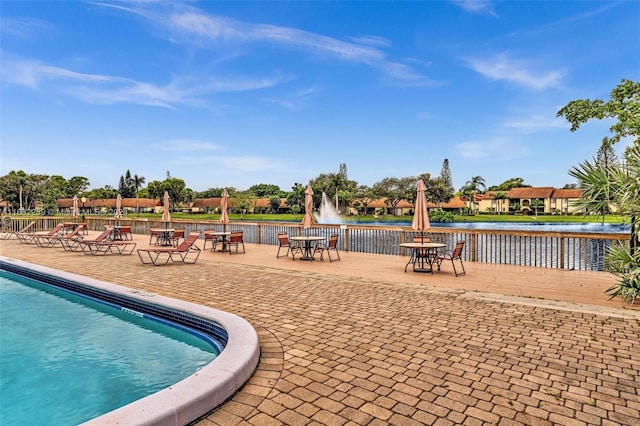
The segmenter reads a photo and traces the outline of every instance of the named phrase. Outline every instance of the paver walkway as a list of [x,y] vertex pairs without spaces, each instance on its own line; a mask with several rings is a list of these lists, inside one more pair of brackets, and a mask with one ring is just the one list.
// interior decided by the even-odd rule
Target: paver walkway
[[[497,424],[502,425],[636,425],[640,423],[640,307],[622,309],[620,301],[609,301],[603,292],[614,280],[609,274],[467,264],[468,275],[455,278],[449,268],[436,275],[402,273],[407,258],[341,253],[342,262],[306,262],[275,258],[276,247],[247,245],[247,254],[233,255],[205,252],[195,265],[143,266],[135,255],[95,257],[19,244],[16,240],[0,241],[0,254],[228,311],[246,318],[259,331],[261,362],[252,379],[229,401],[199,421],[198,425],[459,425]],[[147,236],[134,236],[140,248],[149,245]]]

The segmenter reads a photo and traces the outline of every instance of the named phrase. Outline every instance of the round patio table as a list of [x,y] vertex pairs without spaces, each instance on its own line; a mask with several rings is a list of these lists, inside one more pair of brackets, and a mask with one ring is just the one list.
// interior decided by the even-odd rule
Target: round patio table
[[304,242],[302,257],[299,258],[302,260],[307,260],[311,261],[315,260],[313,256],[312,245],[313,242],[324,241],[326,237],[318,236],[295,236],[288,239],[295,241]]
[[422,272],[433,273],[433,263],[437,256],[437,249],[446,247],[446,245],[442,243],[425,242],[421,243],[416,242],[412,243],[401,243],[400,246],[411,250],[411,255],[409,260],[405,267],[405,272],[407,272],[407,267],[412,263],[414,272]]

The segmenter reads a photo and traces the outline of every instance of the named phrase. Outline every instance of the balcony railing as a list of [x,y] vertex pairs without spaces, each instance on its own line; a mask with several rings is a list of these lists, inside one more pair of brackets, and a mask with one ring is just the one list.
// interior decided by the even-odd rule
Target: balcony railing
[[[423,234],[433,241],[445,243],[447,249],[452,250],[457,241],[465,241],[463,259],[468,261],[550,268],[586,270],[607,270],[606,255],[613,244],[621,244],[629,248],[630,234],[548,232],[526,231],[433,228]],[[244,239],[246,243],[278,245],[277,233],[285,232],[292,236],[308,233],[328,237],[333,234],[339,234],[339,249],[345,251],[386,255],[405,255],[404,249],[400,248],[401,243],[411,241],[416,232],[411,227],[351,225],[314,225],[313,229],[304,230],[299,223],[281,222],[251,222],[235,221],[226,225],[214,221],[180,220],[171,221],[171,227],[185,228],[186,232],[211,229],[244,232]],[[139,219],[122,219],[120,224],[131,226],[133,234],[149,234],[150,227],[164,227],[163,221]],[[103,230],[105,225],[115,225],[115,218],[87,217],[88,229],[93,230]],[[54,217],[44,217],[37,220],[37,230],[50,229],[58,223],[69,219]],[[10,225],[13,230],[21,229],[31,220],[25,219],[14,219]]]

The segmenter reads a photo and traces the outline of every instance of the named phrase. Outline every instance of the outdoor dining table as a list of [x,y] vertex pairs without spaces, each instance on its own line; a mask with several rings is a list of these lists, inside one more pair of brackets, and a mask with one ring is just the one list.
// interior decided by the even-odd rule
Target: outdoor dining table
[[170,228],[162,228],[157,230],[160,231],[160,236],[159,234],[156,241],[156,245],[163,246],[171,246],[172,244],[171,239],[175,230],[176,229]]
[[437,249],[446,247],[446,245],[442,243],[424,242],[423,243],[417,242],[411,243],[401,243],[399,246],[411,250],[410,258],[405,267],[405,272],[407,272],[407,268],[411,263],[414,272],[422,272],[433,273],[433,263],[437,256]]
[[313,253],[313,249],[314,247],[312,243],[325,240],[325,237],[319,236],[295,236],[288,238],[292,241],[304,242],[302,256],[299,258],[302,260],[310,260],[310,261],[314,260]]
[[122,239],[121,230],[121,226],[117,225],[116,225],[111,228],[111,232],[109,235],[108,239],[112,241],[121,241]]
[[[228,238],[231,234],[231,232],[225,231],[210,231],[205,234],[210,235],[216,236],[218,240],[222,245],[221,249],[217,251],[222,252],[228,251],[227,250],[227,244]],[[212,251],[214,251],[214,246],[216,245],[212,246]]]
[[72,232],[76,228],[78,224],[74,222],[63,222],[62,230],[62,234],[66,234]]

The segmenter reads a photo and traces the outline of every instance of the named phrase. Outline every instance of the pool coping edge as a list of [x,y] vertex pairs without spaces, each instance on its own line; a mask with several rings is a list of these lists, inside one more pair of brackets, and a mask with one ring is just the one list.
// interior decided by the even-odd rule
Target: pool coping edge
[[11,258],[0,256],[0,261],[44,274],[53,275],[90,287],[118,294],[147,303],[151,303],[204,318],[217,323],[227,331],[228,341],[220,355],[195,373],[169,387],[105,414],[83,423],[88,426],[116,424],[121,425],[130,424],[156,426],[185,425],[205,415],[223,403],[248,381],[257,367],[260,355],[260,350],[257,332],[248,321],[234,314],[200,305],[151,293],[142,294],[131,288]]

